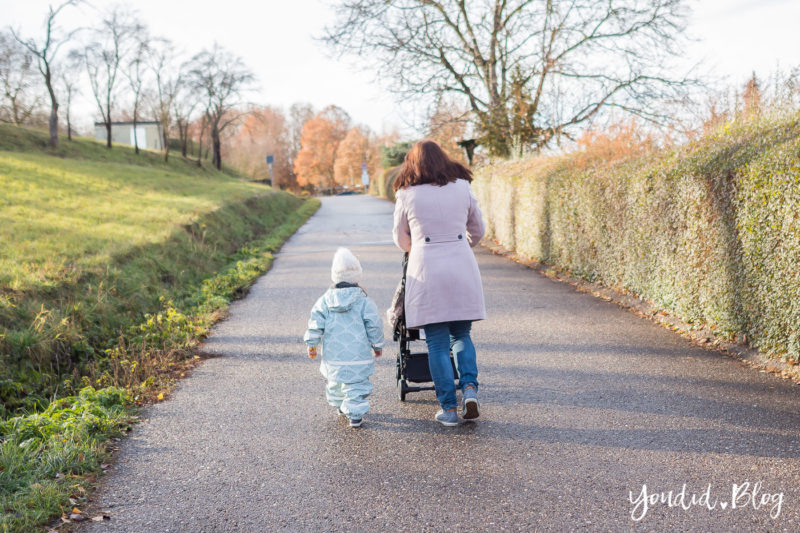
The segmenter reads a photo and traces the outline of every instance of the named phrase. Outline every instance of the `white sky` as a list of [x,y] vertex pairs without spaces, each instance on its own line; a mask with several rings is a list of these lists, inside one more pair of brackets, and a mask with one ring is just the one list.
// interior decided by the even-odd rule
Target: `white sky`
[[[378,131],[394,127],[413,135],[407,124],[414,122],[412,104],[395,102],[395,96],[375,81],[372,75],[358,70],[350,60],[339,61],[330,57],[322,44],[313,40],[334,17],[327,0],[192,0],[138,0],[132,2],[153,34],[167,37],[190,55],[216,41],[241,57],[257,75],[260,89],[250,98],[257,103],[287,107],[298,101],[309,102],[318,109],[333,103],[347,110],[353,119]],[[765,78],[780,65],[783,70],[800,65],[800,0],[689,0],[693,11],[689,31],[698,41],[687,52],[687,64],[703,61],[702,73],[710,73],[738,86],[744,83],[752,71]],[[47,6],[61,0],[0,0],[0,26],[12,25],[26,35],[38,36]],[[69,9],[61,19],[64,27],[90,25],[98,19],[97,9],[113,3],[106,0],[94,0],[94,8]],[[86,97],[75,106],[74,114],[90,115],[95,111]],[[84,129],[92,117],[82,122]]]

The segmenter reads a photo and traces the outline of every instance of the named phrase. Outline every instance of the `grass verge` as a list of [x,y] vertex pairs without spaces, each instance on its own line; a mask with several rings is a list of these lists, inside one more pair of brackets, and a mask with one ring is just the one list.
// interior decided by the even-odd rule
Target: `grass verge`
[[0,124],[0,260],[0,531],[32,531],[59,516],[68,521],[82,518],[78,509],[92,480],[109,454],[109,440],[121,434],[135,417],[136,405],[160,399],[195,359],[192,350],[224,314],[229,302],[245,293],[252,282],[270,267],[273,252],[319,207],[319,200],[300,198],[174,157],[165,163],[161,154],[145,152],[137,156],[127,147],[106,148],[91,140],[64,141],[56,151],[47,147],[46,133]]
[[144,321],[129,328],[114,347],[107,350],[107,356],[94,363],[83,380],[101,386],[111,383],[123,386],[107,386],[99,390],[87,385],[76,395],[54,401],[41,413],[14,417],[0,423],[0,501],[4,502],[0,531],[9,532],[30,531],[61,515],[62,523],[88,519],[79,511],[94,475],[100,472],[110,453],[109,440],[121,434],[135,418],[136,405],[162,399],[198,343],[224,314],[230,301],[244,295],[251,284],[271,266],[273,254],[319,207],[319,199],[308,199],[265,238],[252,242],[232,255],[230,263],[217,274],[205,279],[181,308],[166,299],[160,312],[146,315]]

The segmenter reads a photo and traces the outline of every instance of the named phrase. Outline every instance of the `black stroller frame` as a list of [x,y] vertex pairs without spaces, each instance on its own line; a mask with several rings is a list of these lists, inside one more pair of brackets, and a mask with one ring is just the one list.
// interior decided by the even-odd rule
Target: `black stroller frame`
[[[420,337],[420,330],[415,328],[410,329],[406,327],[404,307],[395,321],[393,333],[393,340],[399,343],[396,368],[396,375],[399,400],[405,402],[407,393],[429,390],[435,390],[435,386],[412,385],[408,383],[432,383],[432,378],[429,367],[427,347],[424,351],[412,351],[412,342],[425,342]],[[404,299],[406,280],[406,273],[408,262],[408,253],[405,253],[402,260],[403,274],[400,286],[399,298]],[[450,359],[453,366],[454,375],[457,380],[458,372],[451,352]]]

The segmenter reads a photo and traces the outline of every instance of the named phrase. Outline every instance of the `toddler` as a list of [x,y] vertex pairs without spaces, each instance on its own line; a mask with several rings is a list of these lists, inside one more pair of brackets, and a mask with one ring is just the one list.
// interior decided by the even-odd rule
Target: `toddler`
[[368,396],[374,390],[369,378],[374,372],[373,351],[376,357],[380,356],[384,342],[382,322],[375,304],[358,284],[362,274],[362,268],[357,258],[347,248],[339,248],[334,255],[331,272],[333,284],[317,301],[312,309],[307,331],[304,336],[310,358],[314,359],[317,355],[317,347],[323,343],[320,371],[327,380],[326,395],[328,403],[338,409],[340,414],[348,418],[351,427],[361,427],[363,417],[369,410]]

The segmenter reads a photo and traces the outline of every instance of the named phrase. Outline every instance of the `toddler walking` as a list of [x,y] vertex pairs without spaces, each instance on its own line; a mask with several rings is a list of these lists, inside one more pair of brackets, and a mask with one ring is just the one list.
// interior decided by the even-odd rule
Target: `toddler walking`
[[314,359],[317,355],[317,347],[322,343],[320,370],[327,380],[326,395],[328,403],[338,409],[340,414],[348,418],[351,427],[361,427],[363,417],[369,410],[368,396],[374,390],[369,378],[374,372],[373,351],[376,357],[380,356],[384,342],[382,321],[375,304],[358,284],[362,274],[362,268],[357,258],[347,248],[339,248],[334,255],[331,272],[333,284],[317,301],[312,309],[307,331],[304,336],[310,358]]

